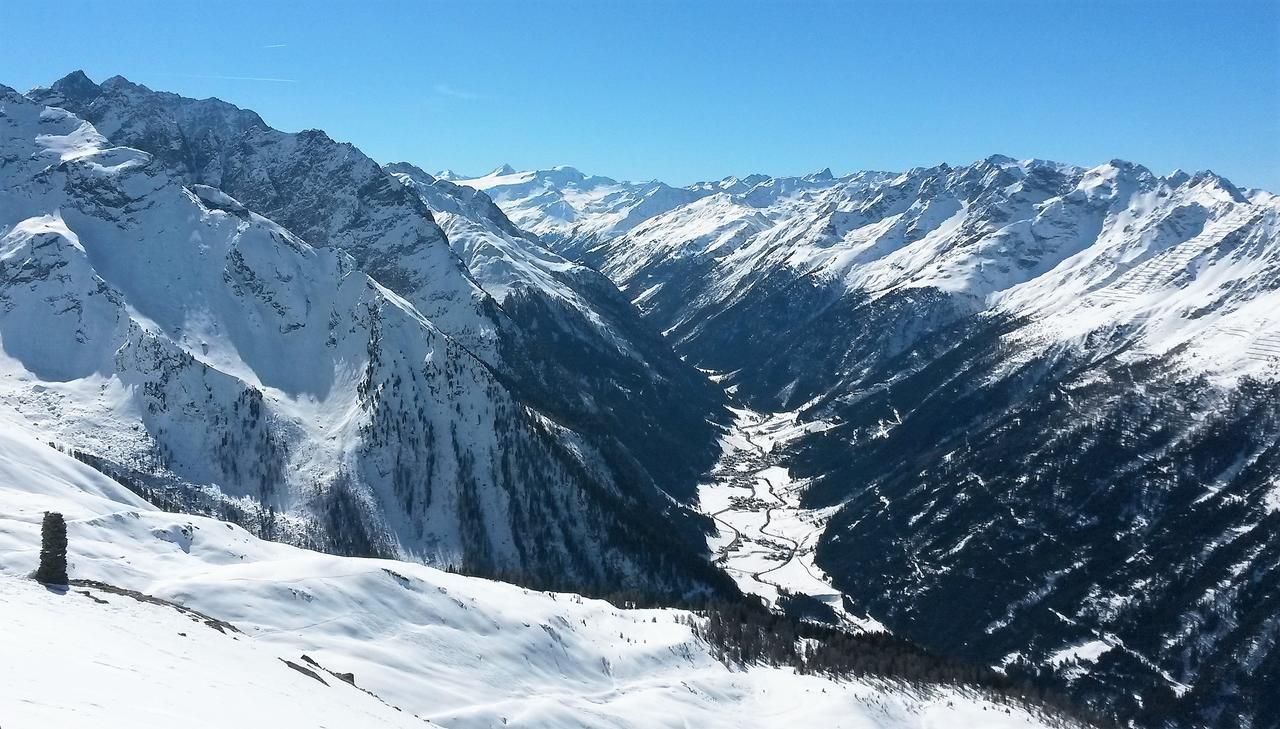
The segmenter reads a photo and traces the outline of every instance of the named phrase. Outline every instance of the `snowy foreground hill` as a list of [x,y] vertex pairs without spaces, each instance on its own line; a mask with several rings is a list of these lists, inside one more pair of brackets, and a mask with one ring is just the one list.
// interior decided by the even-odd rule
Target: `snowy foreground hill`
[[[449,574],[414,563],[333,556],[260,540],[228,522],[158,511],[124,487],[25,433],[6,425],[0,432],[0,620],[6,628],[4,661],[0,663],[0,717],[6,729],[141,726],[225,727],[229,726],[320,727],[639,727],[1016,727],[1065,726],[955,689],[912,689],[890,683],[841,681],[762,666],[728,669],[690,631],[690,614],[676,610],[626,610],[571,594],[537,592],[489,580]],[[59,510],[68,518],[71,578],[86,581],[63,591],[27,579],[38,557],[40,521],[45,510]]]

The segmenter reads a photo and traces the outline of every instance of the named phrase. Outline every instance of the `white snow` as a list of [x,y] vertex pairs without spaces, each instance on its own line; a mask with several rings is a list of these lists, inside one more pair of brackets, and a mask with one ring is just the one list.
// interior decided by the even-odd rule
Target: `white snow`
[[1269,489],[1264,497],[1264,504],[1268,512],[1280,512],[1280,477],[1276,477],[1273,481]]
[[[84,728],[181,726],[195,729],[232,727],[423,727],[425,723],[321,671],[327,686],[285,664],[269,646],[214,629],[171,607],[151,604],[102,590],[76,588],[61,594],[22,577],[0,576],[0,610],[6,630],[5,657],[0,673],[5,688],[0,702],[6,726]],[[293,662],[307,665],[296,655]]]
[[1085,663],[1094,663],[1105,653],[1113,648],[1107,641],[1094,639],[1067,646],[1051,655],[1048,659],[1049,664],[1057,666],[1070,661]]

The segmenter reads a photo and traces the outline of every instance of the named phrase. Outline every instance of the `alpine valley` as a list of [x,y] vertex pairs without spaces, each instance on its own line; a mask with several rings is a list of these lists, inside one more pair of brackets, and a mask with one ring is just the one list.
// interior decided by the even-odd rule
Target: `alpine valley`
[[[613,727],[681,726],[1077,726],[1089,721],[1139,727],[1280,727],[1280,283],[1280,197],[1204,172],[1161,175],[1119,159],[1092,168],[1004,157],[896,172],[733,177],[685,186],[623,182],[566,168],[469,176],[376,160],[320,131],[279,132],[250,110],[77,73],[24,94],[0,85],[0,616],[40,632],[64,620],[86,634],[143,634],[147,651],[109,650],[74,675],[106,696],[129,689],[119,672],[163,676],[171,707],[136,713],[101,698],[73,717],[39,686],[59,666],[26,638],[4,681],[32,695],[19,716],[38,725],[109,726],[176,721],[208,727],[245,722],[207,686],[251,693],[278,726]],[[31,580],[43,511],[66,514],[73,590],[55,604]],[[765,622],[771,643],[727,627]]]

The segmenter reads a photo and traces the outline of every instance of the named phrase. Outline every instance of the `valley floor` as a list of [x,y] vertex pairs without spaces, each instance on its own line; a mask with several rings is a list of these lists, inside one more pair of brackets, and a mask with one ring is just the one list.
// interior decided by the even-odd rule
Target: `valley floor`
[[734,409],[735,420],[731,431],[722,439],[723,455],[711,473],[711,480],[699,488],[700,509],[716,521],[720,533],[708,540],[715,563],[727,572],[744,592],[759,596],[774,606],[784,594],[809,596],[828,606],[844,624],[865,630],[882,631],[884,627],[872,618],[856,616],[847,610],[843,594],[831,586],[828,576],[814,562],[816,543],[834,509],[811,510],[800,506],[804,483],[792,479],[787,469],[779,463],[783,446],[803,434],[823,427],[821,423],[797,425],[795,412],[765,414],[746,409]]

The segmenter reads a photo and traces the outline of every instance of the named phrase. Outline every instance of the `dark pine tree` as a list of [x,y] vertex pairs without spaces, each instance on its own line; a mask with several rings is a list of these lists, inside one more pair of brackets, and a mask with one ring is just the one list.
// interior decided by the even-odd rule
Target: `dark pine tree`
[[67,553],[68,543],[66,525],[63,515],[57,512],[46,512],[42,524],[42,541],[39,566],[34,576],[36,580],[47,584],[64,585],[68,584],[67,567]]

